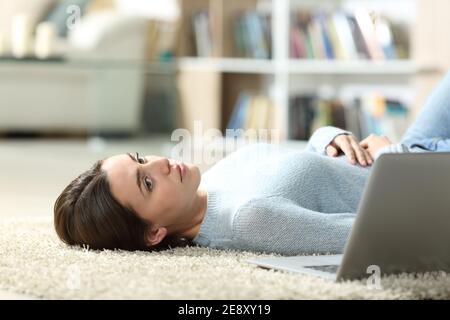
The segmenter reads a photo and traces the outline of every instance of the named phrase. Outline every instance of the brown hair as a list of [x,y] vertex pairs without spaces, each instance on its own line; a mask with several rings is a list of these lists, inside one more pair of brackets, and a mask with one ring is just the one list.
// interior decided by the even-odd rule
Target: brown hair
[[130,208],[122,206],[114,197],[111,192],[106,173],[101,167],[104,160],[99,160],[88,170],[77,177],[64,189],[57,199],[54,206],[54,225],[57,234],[62,241],[70,245],[87,246],[92,249],[120,249],[133,251],[138,250],[161,250],[190,245],[191,241],[176,235],[167,235],[157,246],[149,246],[146,242],[146,236],[151,225],[142,219]]

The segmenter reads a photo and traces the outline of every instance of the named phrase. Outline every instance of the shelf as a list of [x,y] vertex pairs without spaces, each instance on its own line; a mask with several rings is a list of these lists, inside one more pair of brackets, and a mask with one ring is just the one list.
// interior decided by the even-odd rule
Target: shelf
[[214,71],[228,73],[273,74],[277,72],[288,73],[292,75],[301,74],[307,74],[326,75],[331,74],[372,75],[376,74],[395,75],[412,75],[419,70],[412,61],[408,60],[378,61],[363,61],[365,60],[347,61],[313,60],[290,60],[286,63],[281,62],[276,63],[272,60],[262,60],[239,58],[180,58],[178,61],[179,70],[202,71]]
[[411,75],[418,71],[414,63],[410,60],[398,60],[376,61],[359,60],[347,61],[314,60],[306,61],[290,60],[289,65],[289,73],[294,74],[360,74],[364,75],[371,74],[369,75],[378,74],[396,74]]
[[30,70],[30,68],[58,70],[59,69],[65,70],[69,69],[92,70],[135,70],[143,73],[152,74],[165,74],[170,75],[176,72],[176,66],[172,61],[164,62],[143,60],[127,59],[110,59],[88,58],[75,58],[62,56],[45,59],[38,59],[34,57],[19,58],[7,57],[0,57],[0,68],[5,69]]
[[190,57],[188,58],[182,58],[178,59],[178,67],[180,70],[193,71],[214,71],[228,73],[246,73],[267,74],[275,73],[274,63],[270,60],[262,60],[242,58],[202,58]]

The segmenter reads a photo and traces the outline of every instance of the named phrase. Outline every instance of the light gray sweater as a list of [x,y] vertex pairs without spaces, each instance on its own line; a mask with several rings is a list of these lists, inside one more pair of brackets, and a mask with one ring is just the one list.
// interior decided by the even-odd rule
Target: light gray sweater
[[339,134],[348,134],[349,132],[332,127],[325,127],[315,131],[304,151],[266,144],[257,144],[241,148],[223,159],[202,175],[199,189],[207,191],[207,210],[198,235],[192,240],[198,245],[221,249],[232,249],[263,252],[271,252],[287,255],[294,255],[306,253],[338,253],[342,252],[355,218],[357,208],[370,168],[349,164],[345,156],[332,158],[325,155],[325,147]]

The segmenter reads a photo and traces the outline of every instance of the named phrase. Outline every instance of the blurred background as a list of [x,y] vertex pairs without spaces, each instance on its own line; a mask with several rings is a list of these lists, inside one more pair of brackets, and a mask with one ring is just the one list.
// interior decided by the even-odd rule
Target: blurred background
[[[210,129],[224,141],[241,137],[244,130],[255,129],[258,134],[266,129],[281,143],[302,149],[311,134],[318,127],[332,125],[351,130],[360,139],[371,133],[384,134],[396,142],[419,110],[430,91],[447,70],[450,63],[450,43],[447,39],[450,28],[450,0],[95,0],[0,0],[0,217],[40,215],[51,216],[55,199],[69,182],[99,159],[125,152],[170,156],[177,141],[171,133],[181,128],[204,135]],[[208,169],[199,160],[202,170]]]

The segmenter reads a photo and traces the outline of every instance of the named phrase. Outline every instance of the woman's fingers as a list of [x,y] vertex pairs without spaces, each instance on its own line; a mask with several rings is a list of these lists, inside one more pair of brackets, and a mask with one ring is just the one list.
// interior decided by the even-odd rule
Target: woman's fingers
[[373,164],[373,159],[369,151],[367,150],[369,149],[363,149],[364,153],[365,153],[368,164],[371,165]]
[[356,164],[356,156],[350,141],[351,138],[345,137],[345,139],[340,140],[340,144],[338,145],[347,157],[351,164]]
[[358,144],[355,140],[352,139],[350,143],[356,155],[356,159],[357,159],[360,165],[365,166],[368,164],[368,160],[366,159],[366,155],[364,151]]
[[366,140],[368,139],[365,139],[358,144],[363,148],[368,148],[368,142]]
[[360,142],[359,145],[365,149],[367,149],[369,147],[368,144],[369,140],[373,135],[371,134]]
[[333,147],[335,146],[329,145],[328,145],[326,149],[326,152],[328,156],[335,157],[337,156],[338,152],[337,148]]
[[326,151],[327,155],[334,157],[338,155],[339,151],[342,151],[346,156],[351,164],[356,164],[358,163],[363,166],[371,165],[373,162],[373,160],[368,149],[362,146],[367,145],[366,139],[359,143],[353,135],[341,135],[336,137],[331,144],[327,146]]
[[359,161],[361,165],[365,166],[368,165],[372,165],[373,161],[372,157],[368,149],[362,147],[357,141],[353,141],[352,144],[356,151],[358,158],[358,159],[362,159],[362,161]]

